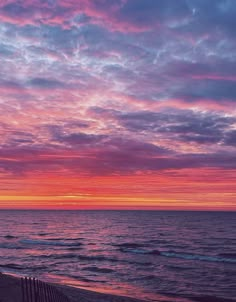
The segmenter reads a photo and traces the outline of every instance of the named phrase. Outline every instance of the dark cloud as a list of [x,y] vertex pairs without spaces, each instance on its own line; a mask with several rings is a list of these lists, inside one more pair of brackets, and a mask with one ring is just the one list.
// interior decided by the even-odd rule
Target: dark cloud
[[99,142],[107,136],[103,135],[99,135],[80,133],[72,133],[70,134],[64,135],[60,134],[56,137],[54,137],[54,140],[71,145],[72,146],[91,145],[93,145]]
[[10,89],[22,89],[23,87],[24,86],[20,83],[15,81],[10,80],[0,79],[0,87]]
[[129,138],[115,137],[117,138],[112,138],[108,141],[106,143],[107,149],[110,151],[118,152],[119,153],[128,156],[141,156],[146,157],[151,156],[155,157],[156,156],[160,156],[169,154],[173,154],[174,152],[166,148],[152,144],[153,143],[142,142],[137,140],[127,139]]
[[31,17],[32,12],[33,11],[29,8],[24,7],[18,3],[9,3],[1,8],[2,12],[4,12],[7,16],[12,17],[20,16],[24,18],[28,18]]
[[230,35],[234,35],[235,28],[236,24],[236,20],[235,18],[236,14],[235,1],[233,0],[216,0],[218,1],[212,0],[205,1],[203,0],[192,0],[188,1],[189,5],[195,12],[191,23],[183,27],[186,31],[194,33],[201,34],[207,31],[213,34],[221,33]]
[[136,25],[141,27],[143,26],[147,26],[149,27],[164,22],[169,19],[176,19],[184,17],[188,15],[190,11],[185,1],[181,0],[177,1],[169,0],[164,1],[158,0],[135,0],[137,1],[128,0],[118,13],[119,18],[124,21],[129,22]]
[[14,55],[15,51],[16,50],[12,47],[8,45],[4,44],[0,44],[0,54],[1,56],[10,57],[13,55]]
[[61,82],[57,80],[52,79],[40,78],[34,78],[30,80],[29,80],[27,84],[30,88],[31,87],[43,89],[47,89],[60,88],[62,88],[66,86]]
[[111,112],[109,113],[119,120],[122,126],[131,131],[137,132],[141,131],[152,132],[158,134],[165,135],[170,138],[183,141],[189,142],[191,141],[202,144],[215,143],[222,141],[226,132],[236,121],[235,117],[231,116],[225,116],[222,114],[198,112],[195,112],[191,110],[176,110],[171,109],[158,112],[142,111],[127,113]]
[[177,88],[173,95],[187,102],[193,102],[201,100],[213,100],[217,102],[224,101],[236,102],[236,80],[213,80],[205,79],[203,80],[198,80],[186,81],[186,84],[180,86],[182,87]]
[[232,146],[236,146],[236,130],[231,130],[233,131],[230,131],[226,133],[224,143],[227,145]]
[[[129,148],[121,147],[113,141],[105,148],[98,148],[85,153],[81,152],[74,154],[63,151],[61,152],[42,150],[37,150],[17,149],[17,154],[11,150],[7,150],[3,153],[1,150],[0,155],[1,157],[0,162],[1,168],[5,171],[14,175],[22,175],[28,172],[32,173],[39,172],[55,171],[61,170],[95,175],[112,174],[116,173],[123,174],[132,174],[138,171],[144,173],[148,171],[157,172],[174,169],[199,168],[236,169],[236,158],[234,153],[226,153],[188,154],[183,155],[170,153],[169,151],[162,148],[153,146],[129,140]],[[122,140],[116,142],[122,145]],[[137,145],[139,149],[136,150]]]
[[177,1],[173,0],[160,1],[162,0],[131,0],[123,1],[119,0],[115,1],[111,0],[100,1],[94,0],[69,1],[63,0],[59,2],[55,1],[35,1],[27,0],[23,2],[11,0],[13,1],[3,1],[0,5],[0,12],[3,17],[9,19],[14,23],[33,23],[38,24],[42,23],[47,24],[54,25],[59,23],[62,27],[72,27],[74,23],[83,24],[88,22],[100,24],[106,27],[109,25],[113,29],[124,31],[125,27],[129,30],[144,31],[142,30],[154,31],[160,26],[169,30],[181,32],[186,34],[191,33],[193,35],[205,33],[207,31],[214,33],[220,32],[233,35],[236,24],[235,18],[236,12],[234,0],[210,0],[206,1],[202,0],[188,0],[190,1],[181,0]]
[[66,29],[58,25],[52,26],[47,25],[43,27],[43,33],[42,38],[46,43],[47,45],[52,46],[56,50],[62,51],[65,53],[71,54],[77,48],[80,43],[79,40],[83,39],[83,33],[80,33],[76,28],[72,28]]
[[218,78],[224,80],[224,78],[236,78],[236,62],[232,60],[219,58],[218,56],[212,56],[207,60],[194,62],[182,60],[173,60],[170,64],[166,66],[166,71],[168,76],[184,78],[189,77],[201,80],[209,79],[212,78],[213,80]]
[[[80,133],[68,135],[58,139],[58,141],[74,146],[78,153],[70,154],[66,148],[62,146],[58,147],[57,151],[52,151],[49,147],[48,149],[31,146],[27,148],[17,147],[14,151],[10,148],[4,150],[0,150],[0,164],[3,169],[13,174],[23,174],[27,172],[44,171],[56,169],[60,166],[69,171],[85,171],[92,174],[106,173],[107,174],[118,172],[129,173],[137,169],[152,169],[163,168],[161,163],[152,167],[151,166],[158,158],[172,154],[170,150],[148,143],[119,137],[115,138],[105,138],[98,135],[87,135]],[[89,145],[90,149],[83,148]]]

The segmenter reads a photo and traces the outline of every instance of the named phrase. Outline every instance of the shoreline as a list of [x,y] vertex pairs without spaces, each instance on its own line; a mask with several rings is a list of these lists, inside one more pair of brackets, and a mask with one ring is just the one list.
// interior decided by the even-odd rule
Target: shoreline
[[[44,282],[56,287],[60,291],[67,296],[70,300],[70,302],[107,302],[105,301],[114,302],[147,302],[146,300],[138,299],[120,295],[116,295],[108,293],[102,293],[98,292],[71,286],[67,285],[57,284],[59,283]],[[21,295],[21,282],[20,277],[15,276],[3,273],[0,273],[0,302],[21,302],[21,297],[19,301],[19,298]]]
[[[128,296],[110,293],[109,292],[105,293],[94,290],[90,290],[71,285],[62,284],[53,282],[49,282],[38,279],[45,283],[54,286],[58,290],[68,297],[70,302],[150,302],[150,301],[142,299],[135,298]],[[19,275],[0,272],[0,302],[22,302],[21,289],[21,278]],[[207,296],[201,296],[193,298],[175,297],[160,296],[160,299],[153,300],[153,302],[194,302],[192,301],[201,302],[233,302],[234,300],[230,299],[217,297]]]

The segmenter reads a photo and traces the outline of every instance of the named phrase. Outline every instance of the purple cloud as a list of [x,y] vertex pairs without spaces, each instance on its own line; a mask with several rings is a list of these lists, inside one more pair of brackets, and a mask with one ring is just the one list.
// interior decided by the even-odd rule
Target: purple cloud
[[104,1],[87,0],[31,1],[3,0],[0,4],[0,54],[1,68],[0,73],[1,149],[1,167],[13,174],[51,170],[55,172],[61,168],[78,173],[111,174],[159,171],[170,169],[198,168],[205,167],[228,169],[230,165],[234,167],[235,130],[236,70],[236,45],[234,37],[236,10],[234,1],[211,0],[207,1],[136,0]]

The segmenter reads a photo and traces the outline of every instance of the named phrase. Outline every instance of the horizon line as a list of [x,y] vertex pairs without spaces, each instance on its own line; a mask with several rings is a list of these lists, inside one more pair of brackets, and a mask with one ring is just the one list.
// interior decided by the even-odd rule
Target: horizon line
[[236,208],[235,210],[231,210],[205,209],[199,209],[195,210],[187,209],[45,209],[47,208],[41,209],[32,209],[28,208],[26,209],[14,208],[16,209],[10,208],[0,208],[0,211],[69,211],[85,212],[94,211],[124,211],[122,212],[129,211],[135,211],[142,212],[140,211],[149,212],[219,212],[236,213]]

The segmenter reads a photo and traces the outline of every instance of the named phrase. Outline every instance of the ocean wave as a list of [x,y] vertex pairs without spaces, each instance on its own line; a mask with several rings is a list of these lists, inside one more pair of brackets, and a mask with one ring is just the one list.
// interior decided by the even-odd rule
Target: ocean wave
[[152,255],[170,257],[188,260],[195,260],[213,262],[215,262],[236,263],[236,261],[235,254],[221,254],[221,256],[215,256],[201,255],[197,254],[183,253],[172,251],[166,251],[152,250],[133,248],[120,248],[119,250],[122,252],[126,253],[130,253],[148,255]]
[[190,298],[194,301],[199,302],[236,302],[234,301],[236,300],[227,298],[212,296],[210,296],[206,295],[208,296],[200,296],[188,297]]
[[165,247],[163,248],[168,249],[180,249],[181,250],[189,248],[188,247],[188,245],[184,245],[183,243],[183,245],[179,244],[180,245],[176,244],[167,244],[163,246]]
[[17,244],[2,243],[1,245],[0,243],[0,249],[23,249],[25,248]]
[[57,238],[54,237],[50,237],[52,238],[47,238],[44,240],[53,241],[75,241],[84,240],[84,238],[61,238],[55,237]]
[[29,266],[29,265],[26,266],[13,263],[10,263],[6,264],[2,264],[1,263],[0,268],[12,269],[17,270],[28,270],[35,271],[39,270],[48,269],[48,266],[42,265]]
[[236,259],[236,253],[221,253],[217,256],[229,258],[232,259]]
[[68,247],[66,250],[75,251],[82,250],[82,249],[81,245],[77,246]]
[[147,276],[143,276],[131,278],[127,279],[130,281],[136,281],[145,280],[143,281],[147,280],[145,281],[152,280],[153,280],[157,278],[155,275],[145,275]]
[[114,272],[114,270],[106,268],[101,268],[94,266],[90,266],[92,267],[86,267],[81,270],[88,271],[98,273],[110,273]]
[[152,244],[164,244],[170,242],[168,240],[164,239],[150,239],[152,240],[148,240],[147,243]]
[[50,259],[54,260],[67,259],[78,259],[79,257],[79,255],[74,253],[57,254],[52,253],[54,254],[45,254],[38,256],[39,255],[35,256],[31,257],[33,258],[37,258],[40,257],[42,259],[47,259],[51,260]]
[[79,260],[90,261],[105,261],[114,262],[118,262],[119,260],[115,258],[112,258],[98,255],[93,256],[81,255],[77,255],[77,256]]
[[98,280],[90,279],[83,277],[78,277],[74,276],[74,278],[78,279],[84,282],[91,283],[89,282],[94,283],[107,283],[107,281],[105,280]]
[[75,238],[66,238],[61,240],[68,241],[74,241],[85,240],[85,238],[83,237],[79,237]]
[[118,247],[123,248],[136,248],[145,247],[145,244],[139,243],[123,243],[121,244],[114,244],[112,245]]
[[193,267],[191,266],[187,267],[172,265],[166,265],[165,267],[172,270],[177,271],[194,270],[193,269]]
[[82,245],[83,244],[79,242],[75,243],[62,242],[55,240],[43,240],[27,239],[23,239],[19,241],[21,244],[36,245],[43,245],[58,246],[62,246],[77,247]]
[[157,250],[149,250],[137,248],[122,248],[118,249],[122,252],[127,253],[141,254],[156,255],[161,255],[161,252]]
[[105,280],[97,280],[86,278],[88,277],[81,276],[70,274],[61,274],[62,276],[66,276],[70,278],[77,279],[75,280],[81,281],[87,283],[107,283],[107,281]]
[[7,239],[13,239],[18,238],[18,237],[11,235],[5,235],[4,238]]
[[127,253],[142,254],[148,254],[149,252],[147,250],[143,249],[125,248],[120,248],[119,250],[122,252]]
[[[151,266],[154,264],[151,262],[141,262],[131,261],[127,261],[128,262],[127,263],[136,265],[148,267],[146,266]],[[125,261],[123,261],[123,262],[127,262]]]
[[78,258],[78,255],[76,254],[71,253],[67,254],[63,254],[55,255],[52,254],[48,255],[49,259],[51,257],[55,259],[69,259]]
[[51,259],[49,258],[55,259],[59,259],[57,260],[64,259],[76,259],[82,261],[103,261],[116,262],[120,261],[118,259],[114,258],[107,257],[99,255],[90,256],[86,255],[79,254],[73,253],[67,253],[65,254],[56,254],[40,255],[40,258]]
[[18,264],[10,263],[8,264],[2,264],[1,263],[0,268],[7,268],[19,270],[23,270],[26,268],[23,266]]
[[188,260],[195,260],[211,262],[219,262],[232,263],[236,263],[236,259],[234,259],[223,257],[211,256],[195,254],[185,253],[178,253],[170,251],[171,252],[161,252],[160,254],[161,256],[177,258]]

